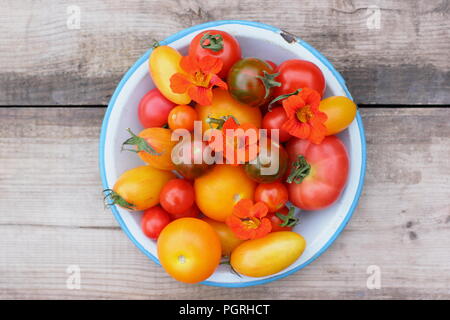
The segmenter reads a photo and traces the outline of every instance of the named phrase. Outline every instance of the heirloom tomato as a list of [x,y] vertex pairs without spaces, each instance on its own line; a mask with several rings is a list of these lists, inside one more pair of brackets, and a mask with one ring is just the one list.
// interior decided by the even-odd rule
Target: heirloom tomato
[[170,78],[177,73],[185,73],[180,66],[180,62],[182,57],[180,53],[175,49],[168,46],[156,46],[151,53],[149,60],[149,69],[151,77],[155,85],[166,98],[176,104],[182,105],[191,103],[191,97],[186,93],[181,94],[173,92],[170,85]]
[[291,165],[287,181],[290,201],[296,206],[304,210],[319,210],[327,207],[336,201],[344,188],[347,179],[349,168],[349,160],[345,146],[336,136],[328,136],[319,144],[315,144],[308,141],[295,138],[291,139],[287,145],[287,149]]
[[219,264],[221,256],[221,243],[219,237],[212,227],[207,222],[194,218],[182,218],[173,221],[162,230],[157,242],[157,247],[158,257],[163,267],[167,273],[177,280],[188,283],[196,283],[205,280],[212,275]]
[[176,145],[176,141],[171,141],[171,131],[168,129],[156,127],[154,128],[148,128],[143,130],[136,136],[130,129],[128,130],[132,137],[127,140],[123,143],[123,147],[127,145],[132,145],[137,147],[134,149],[125,149],[128,150],[137,152],[141,159],[148,164],[158,169],[165,170],[172,170],[175,168],[171,158],[172,149]]
[[333,135],[338,133],[342,131],[348,127],[356,116],[357,108],[356,104],[348,98],[343,96],[332,96],[321,101],[319,106],[319,110],[325,113],[328,117],[325,123],[327,130],[327,135]]
[[279,142],[285,142],[291,138],[291,135],[286,131],[280,128],[288,119],[288,117],[283,107],[275,107],[266,113],[262,121],[262,128],[267,130],[269,138],[271,135],[271,130],[279,130]]
[[172,102],[167,99],[155,88],[146,93],[140,101],[138,108],[138,117],[141,123],[144,128],[159,127],[165,125],[168,121],[168,116],[170,112],[176,104]]
[[280,86],[274,88],[274,96],[277,97],[283,95],[292,93],[299,89],[306,87],[313,89],[323,96],[325,92],[326,85],[324,76],[321,70],[314,63],[304,60],[292,59],[294,60],[287,60],[279,65],[276,71],[279,75],[274,79],[282,84]]
[[189,45],[189,55],[194,56],[200,59],[206,56],[212,56],[220,59],[223,63],[222,69],[218,74],[220,78],[225,78],[233,64],[241,58],[241,50],[238,41],[233,36],[226,32],[217,30],[207,30],[196,35]]
[[279,272],[286,268],[296,261],[301,255],[305,249],[306,243],[305,239],[300,235],[294,232],[288,231],[283,231],[279,232],[273,232],[262,238],[245,241],[234,250],[231,255],[230,263],[234,270],[241,274],[251,277],[261,277],[271,275]]
[[205,141],[194,141],[190,138],[184,138],[179,142],[178,142],[172,150],[172,160],[175,166],[176,171],[181,174],[184,178],[192,180],[199,177],[213,167],[206,163],[203,158],[204,153],[207,153],[210,148]]
[[259,107],[269,102],[272,97],[273,87],[281,85],[280,83],[274,80],[275,75],[272,66],[265,61],[255,58],[244,58],[235,63],[228,74],[227,82],[231,96],[238,101],[253,107]]
[[160,233],[164,228],[165,226],[169,224],[171,220],[169,214],[163,209],[159,206],[154,206],[144,211],[141,222],[141,226],[144,234],[148,237],[155,240],[157,239]]
[[[196,105],[196,110],[198,115],[198,119],[202,121],[203,125],[203,132],[210,128],[209,118],[213,118],[218,119],[232,115],[240,124],[249,123],[259,128],[261,127],[261,111],[257,108],[253,108],[245,104],[239,102],[232,98],[227,90],[217,89],[213,89],[213,99],[211,105],[207,106]],[[210,125],[215,128],[213,124]]]
[[166,183],[161,191],[160,196],[160,203],[163,208],[168,212],[175,215],[181,214],[185,212],[193,206],[194,202],[194,189],[191,183],[184,179],[173,179]]
[[244,165],[245,171],[251,179],[259,183],[267,183],[274,182],[281,179],[284,175],[288,167],[288,156],[284,148],[279,144],[267,139],[267,145],[259,145],[259,153],[256,159],[249,162]]
[[244,241],[238,238],[237,238],[233,231],[230,229],[226,223],[213,220],[209,218],[203,218],[202,220],[206,221],[207,223],[211,225],[218,235],[221,241],[222,252],[222,256],[230,256],[232,251],[239,245]]
[[145,210],[158,204],[161,190],[166,183],[176,177],[172,172],[160,170],[147,165],[145,166],[140,166],[129,170],[123,173],[116,182],[112,190],[105,190],[105,199],[109,200],[109,205],[116,204],[130,210]]
[[234,205],[242,199],[253,199],[256,184],[252,180],[248,178],[242,167],[225,164],[217,164],[208,172],[195,180],[194,186],[195,190],[196,203],[202,213],[212,219],[219,221],[224,221],[232,213]]

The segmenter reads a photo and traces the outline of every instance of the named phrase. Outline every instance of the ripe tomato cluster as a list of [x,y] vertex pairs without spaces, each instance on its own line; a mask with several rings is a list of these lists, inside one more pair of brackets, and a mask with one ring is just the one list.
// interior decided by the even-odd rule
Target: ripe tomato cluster
[[[347,181],[349,161],[345,146],[335,135],[348,127],[356,115],[356,105],[346,97],[324,97],[326,90],[325,78],[319,67],[309,61],[296,59],[284,61],[278,65],[271,61],[253,57],[243,57],[238,40],[226,32],[217,30],[206,30],[196,35],[190,43],[187,57],[170,46],[156,46],[149,57],[150,75],[156,87],[143,96],[139,104],[137,116],[144,129],[138,135],[129,129],[130,138],[123,143],[123,149],[135,152],[146,165],[125,171],[111,190],[105,190],[108,204],[116,204],[129,210],[142,211],[142,230],[145,235],[157,241],[158,257],[165,270],[178,281],[193,283],[205,280],[215,271],[222,258],[226,257],[234,270],[246,276],[261,277],[279,272],[295,262],[305,249],[306,243],[303,237],[291,230],[300,221],[294,207],[304,210],[318,210],[328,207],[338,199]],[[192,133],[197,128],[209,132],[214,138],[198,141],[190,137],[178,142],[172,138],[176,132]],[[229,139],[228,130],[256,131],[255,140],[247,136]],[[230,148],[243,153],[242,157],[226,153]],[[206,152],[216,161],[209,162],[204,159]]]

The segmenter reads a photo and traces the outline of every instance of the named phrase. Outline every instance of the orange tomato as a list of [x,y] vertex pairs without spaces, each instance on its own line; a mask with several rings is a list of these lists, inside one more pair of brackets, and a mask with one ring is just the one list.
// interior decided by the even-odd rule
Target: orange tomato
[[198,119],[203,122],[203,132],[210,128],[210,127],[207,121],[208,117],[217,118],[232,115],[236,118],[239,124],[249,123],[259,128],[261,127],[261,121],[262,117],[259,108],[255,108],[239,102],[233,99],[227,90],[217,89],[213,89],[213,97],[212,104],[208,106],[202,106],[197,104],[195,107],[198,115]]
[[174,107],[171,111],[168,116],[168,125],[171,130],[180,129],[185,129],[189,131],[194,131],[194,121],[197,120],[197,113],[194,108],[187,105],[181,105]]
[[219,221],[224,221],[232,212],[234,206],[240,199],[253,199],[254,191],[256,187],[256,183],[249,178],[241,166],[235,166],[224,164],[219,164],[200,177],[196,179],[194,185],[196,198],[196,202],[201,212],[210,218]]
[[182,57],[180,53],[175,49],[168,46],[159,46],[152,50],[149,60],[149,69],[151,77],[155,85],[162,94],[169,100],[177,104],[186,104],[190,103],[191,99],[187,93],[182,94],[174,93],[170,86],[170,78],[176,73],[185,73],[180,66],[180,62]]
[[144,139],[158,154],[151,154],[145,151],[138,152],[139,157],[145,162],[154,167],[161,170],[173,170],[176,168],[172,162],[171,155],[173,147],[177,144],[177,141],[171,141],[171,131],[168,129],[155,127],[153,128],[147,128],[140,132],[138,136]]
[[202,219],[210,225],[215,230],[219,237],[221,242],[222,252],[222,256],[230,256],[232,251],[239,245],[244,242],[244,241],[236,237],[234,233],[225,223],[216,221],[206,217]]
[[327,130],[327,135],[333,135],[338,133],[346,129],[352,122],[356,115],[357,111],[357,107],[355,103],[347,97],[341,96],[332,96],[321,101],[319,106],[319,110],[325,113],[328,118],[325,123]]
[[221,256],[221,246],[219,237],[212,227],[204,221],[194,218],[182,218],[173,221],[164,228],[160,234],[157,243],[157,250],[159,259],[163,267],[167,273],[177,280],[188,283],[196,283],[205,280],[212,275],[219,264]]
[[[112,190],[114,193],[110,195],[110,199],[113,203],[128,209],[135,210],[145,210],[158,204],[161,190],[168,181],[175,178],[175,176],[172,172],[159,170],[150,166],[139,166],[123,173],[116,182]],[[125,203],[131,204],[131,207]]]

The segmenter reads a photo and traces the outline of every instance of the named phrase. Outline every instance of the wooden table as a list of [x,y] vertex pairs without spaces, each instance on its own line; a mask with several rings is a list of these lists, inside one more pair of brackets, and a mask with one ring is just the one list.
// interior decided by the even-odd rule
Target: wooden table
[[[309,299],[450,298],[450,65],[450,5],[448,0],[416,1],[341,0],[291,1],[266,0],[188,1],[181,0],[125,1],[118,0],[36,1],[2,0],[0,20],[0,193],[0,298],[104,298],[175,299],[179,298],[264,299]],[[178,283],[147,258],[128,240],[109,211],[103,208],[97,157],[99,132],[106,105],[121,76],[151,44],[153,39],[161,39],[177,31],[202,22],[222,19],[244,19],[272,24],[299,36],[321,51],[344,76],[362,114],[367,137],[368,157],[365,187],[356,212],[343,233],[325,254],[307,268],[282,280],[265,285],[241,289],[228,289]],[[81,289],[67,289],[68,266],[79,266],[81,273]],[[381,289],[369,289],[366,284],[371,265],[378,266],[381,272]]]

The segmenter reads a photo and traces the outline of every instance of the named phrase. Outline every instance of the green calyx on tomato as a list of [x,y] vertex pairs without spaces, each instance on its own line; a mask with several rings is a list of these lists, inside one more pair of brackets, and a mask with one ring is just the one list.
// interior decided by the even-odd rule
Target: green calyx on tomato
[[200,44],[202,48],[214,51],[215,52],[221,51],[223,48],[223,39],[222,35],[218,34],[212,35],[208,33],[204,34],[200,41]]
[[301,183],[309,174],[311,170],[311,167],[309,163],[308,163],[303,155],[298,155],[298,159],[294,162],[292,166],[292,170],[286,181],[287,183],[291,183],[294,182],[297,184]]
[[[132,137],[126,140],[122,145],[122,151],[124,150],[133,152],[137,153],[141,151],[144,151],[152,155],[161,155],[161,153],[159,153],[143,138],[138,136],[132,132],[130,128],[126,129],[131,135]],[[131,149],[127,149],[126,150],[125,145],[133,145],[137,146],[137,150]]]
[[277,102],[285,99],[291,96],[296,95],[301,91],[302,91],[302,89],[298,89],[293,92],[287,94],[281,95],[275,98],[269,103],[268,110],[271,111],[272,105]]
[[282,84],[274,79],[279,75],[279,73],[269,74],[267,71],[263,70],[263,76],[257,75],[256,77],[261,80],[264,85],[265,89],[265,94],[264,98],[267,99],[269,96],[271,92],[270,89],[274,87],[278,87]]
[[295,209],[294,207],[290,207],[287,215],[285,215],[279,212],[276,212],[275,214],[278,218],[282,220],[282,223],[278,226],[283,227],[293,227],[299,223],[299,217],[298,219],[295,215]]
[[210,116],[207,117],[205,121],[207,122],[211,129],[213,124],[216,124],[217,126],[215,129],[221,130],[223,126],[226,121],[230,118],[231,118],[235,121],[237,125],[239,125],[239,121],[232,115],[226,115],[228,116],[223,116],[219,118],[215,118]]
[[131,204],[121,197],[118,193],[111,189],[106,189],[102,191],[105,194],[104,199],[104,204],[106,208],[108,208],[116,204],[124,208],[132,210],[135,208],[135,205]]

